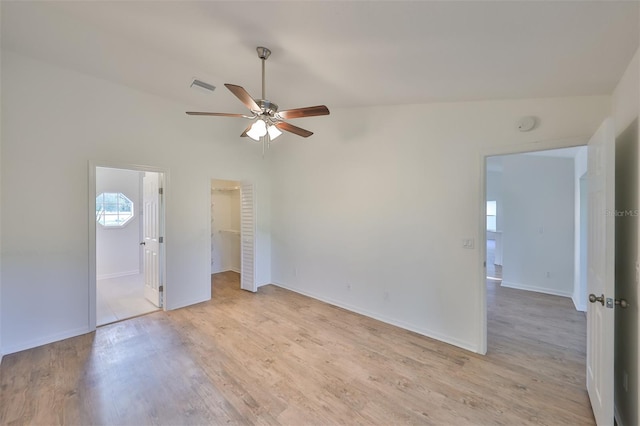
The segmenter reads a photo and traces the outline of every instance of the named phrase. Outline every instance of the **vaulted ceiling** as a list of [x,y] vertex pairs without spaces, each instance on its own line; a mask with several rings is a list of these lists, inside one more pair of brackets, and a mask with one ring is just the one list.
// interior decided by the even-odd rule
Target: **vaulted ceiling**
[[[260,96],[260,63],[254,48],[263,44],[274,52],[267,62],[267,97],[280,105],[281,109],[325,103],[329,108],[453,101],[610,94],[639,45],[639,2],[527,1],[385,1],[214,1],[12,2],[1,2],[1,47],[211,111],[244,112],[242,105],[221,85],[228,82],[244,86],[255,98]],[[188,88],[193,76],[219,87],[211,96]]]

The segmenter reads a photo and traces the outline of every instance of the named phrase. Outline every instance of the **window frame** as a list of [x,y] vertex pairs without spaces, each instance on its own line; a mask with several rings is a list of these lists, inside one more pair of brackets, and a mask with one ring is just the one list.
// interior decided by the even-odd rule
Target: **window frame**
[[[121,229],[127,226],[135,217],[135,203],[122,192],[114,192],[102,191],[96,197],[96,223],[103,227],[105,229]],[[130,211],[121,211],[120,207],[122,198],[124,198],[130,205]],[[105,205],[109,205],[116,206],[115,213],[105,213],[106,211],[104,208]],[[104,195],[115,196],[115,202],[105,204]],[[116,223],[111,222],[107,222],[103,219],[109,216],[116,216],[117,218]],[[119,219],[125,216],[125,212],[128,217],[120,224]],[[104,223],[100,222],[102,218]],[[99,210],[100,207],[104,210]]]

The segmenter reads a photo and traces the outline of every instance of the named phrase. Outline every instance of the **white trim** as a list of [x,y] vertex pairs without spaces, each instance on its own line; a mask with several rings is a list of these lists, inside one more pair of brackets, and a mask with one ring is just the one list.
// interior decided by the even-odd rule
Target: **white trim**
[[[487,350],[487,304],[486,271],[484,264],[486,260],[486,171],[486,158],[492,156],[513,154],[581,146],[585,146],[589,140],[589,136],[582,136],[571,138],[539,141],[518,145],[507,145],[481,148],[479,154],[480,169],[479,208],[477,214],[479,223],[477,240],[479,243],[478,258],[478,286],[480,290],[479,295],[479,315],[477,327],[478,338],[479,343],[477,352],[481,354],[486,354]],[[476,326],[474,323],[469,326]]]
[[472,352],[479,353],[478,347],[468,342],[452,338],[422,327],[418,327],[400,320],[389,318],[382,315],[331,299],[316,294],[312,292],[305,291],[290,287],[280,283],[273,282],[272,285],[321,301],[328,304],[342,308],[351,312],[359,314],[403,329],[417,333],[426,337],[434,339]]
[[503,287],[534,292],[552,295],[565,297],[572,298],[572,292],[561,291],[556,289],[536,286],[513,282],[502,280],[501,285]]
[[162,210],[163,218],[161,221],[161,234],[164,238],[162,254],[163,258],[161,270],[161,275],[164,279],[163,310],[167,310],[168,295],[170,294],[170,288],[166,281],[166,246],[167,242],[164,215],[168,203],[169,185],[169,169],[161,167],[131,164],[119,162],[90,160],[88,162],[88,174],[89,186],[88,184],[89,200],[88,212],[89,220],[89,230],[88,252],[89,252],[88,277],[89,292],[88,297],[88,332],[96,330],[96,319],[97,314],[96,303],[97,284],[96,267],[96,228],[98,224],[95,219],[96,197],[96,168],[99,167],[129,170],[133,170],[141,172],[154,172],[162,174],[163,197]]
[[131,271],[126,271],[108,274],[106,274],[100,275],[96,277],[97,281],[109,279],[122,277],[126,276],[137,275],[141,273],[139,270],[133,270]]
[[27,341],[14,346],[11,346],[7,348],[3,348],[3,351],[6,351],[6,354],[10,354],[37,347],[62,340],[69,338],[76,337],[93,331],[86,327],[82,327],[54,334],[40,338]]
[[165,310],[173,310],[178,309],[192,305],[209,301],[211,300],[211,297],[207,298],[203,298],[193,299],[185,301],[179,301],[174,305],[170,307],[168,307],[166,303],[164,304],[162,309]]
[[571,298],[575,307],[577,311],[586,312],[587,310],[587,308],[586,303],[581,303],[577,300],[575,298],[573,293],[571,297]]
[[215,272],[211,272],[211,275],[213,275],[228,272],[234,272],[240,274],[241,274],[241,271],[239,269],[233,268],[228,268],[226,269],[220,270]]

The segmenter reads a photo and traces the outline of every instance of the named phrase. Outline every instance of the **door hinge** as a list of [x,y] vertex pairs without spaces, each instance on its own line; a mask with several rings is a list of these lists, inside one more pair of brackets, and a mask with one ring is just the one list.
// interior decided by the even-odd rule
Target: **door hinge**
[[163,292],[164,288],[164,287],[162,284],[161,286],[159,286],[158,290],[160,291],[158,292]]
[[160,236],[159,239],[159,243],[163,243],[164,241],[164,237]]
[[163,189],[161,186],[158,190],[159,195],[163,195]]

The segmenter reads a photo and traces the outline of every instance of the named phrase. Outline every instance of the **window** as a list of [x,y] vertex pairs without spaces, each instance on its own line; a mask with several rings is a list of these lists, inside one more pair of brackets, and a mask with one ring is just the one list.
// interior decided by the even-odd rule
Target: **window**
[[133,218],[134,209],[133,202],[121,193],[101,193],[96,198],[96,221],[100,224],[106,227],[122,227]]
[[496,201],[487,201],[486,214],[487,215],[486,220],[486,226],[488,231],[496,231],[496,223],[497,205]]

